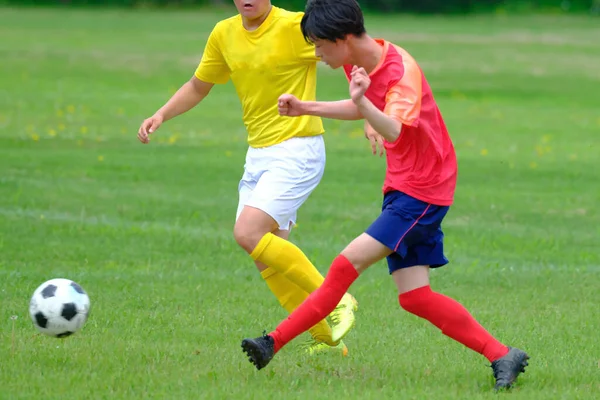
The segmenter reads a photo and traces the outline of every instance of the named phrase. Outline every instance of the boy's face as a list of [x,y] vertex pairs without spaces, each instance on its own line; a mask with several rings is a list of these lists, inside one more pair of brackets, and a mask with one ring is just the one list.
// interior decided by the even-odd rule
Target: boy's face
[[328,65],[333,69],[337,69],[345,64],[348,57],[348,52],[346,40],[338,40],[334,42],[322,39],[317,39],[313,41],[315,48],[315,55]]
[[234,0],[234,3],[239,13],[244,17],[249,20],[259,19],[263,16],[270,10],[271,4],[271,0]]

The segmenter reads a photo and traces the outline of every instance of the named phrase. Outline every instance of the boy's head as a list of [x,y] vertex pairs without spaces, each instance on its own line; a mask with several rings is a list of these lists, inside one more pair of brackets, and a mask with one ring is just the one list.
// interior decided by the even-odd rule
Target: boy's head
[[315,54],[332,68],[338,68],[344,64],[349,57],[347,41],[353,37],[360,37],[366,33],[362,11],[356,0],[308,0],[301,23],[301,29],[305,39],[315,44]]

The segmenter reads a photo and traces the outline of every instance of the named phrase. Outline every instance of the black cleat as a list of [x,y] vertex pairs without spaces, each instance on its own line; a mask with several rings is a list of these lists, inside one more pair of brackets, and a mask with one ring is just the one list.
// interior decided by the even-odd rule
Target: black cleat
[[516,348],[509,347],[509,352],[505,356],[493,362],[491,366],[496,382],[494,390],[509,389],[515,381],[520,373],[525,373],[525,367],[529,365],[527,360],[530,358],[524,351]]
[[243,339],[241,346],[243,350],[248,356],[249,361],[259,370],[267,366],[275,354],[274,347],[274,339],[270,336],[263,334],[264,336],[253,339]]

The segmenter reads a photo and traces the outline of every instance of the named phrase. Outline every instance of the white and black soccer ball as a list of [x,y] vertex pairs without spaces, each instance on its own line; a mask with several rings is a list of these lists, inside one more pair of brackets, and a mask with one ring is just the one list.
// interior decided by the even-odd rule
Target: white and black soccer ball
[[71,335],[80,330],[87,320],[90,309],[90,300],[87,294],[79,284],[67,279],[52,279],[39,286],[35,291],[30,301],[29,312],[34,325],[40,332],[46,335],[59,338],[63,338]]

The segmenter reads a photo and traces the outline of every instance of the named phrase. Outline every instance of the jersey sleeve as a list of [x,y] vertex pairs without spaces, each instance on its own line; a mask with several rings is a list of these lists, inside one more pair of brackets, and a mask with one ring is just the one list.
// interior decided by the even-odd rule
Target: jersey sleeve
[[386,105],[384,111],[385,114],[393,118],[404,125],[417,127],[421,110],[422,88],[422,74],[416,63],[404,63],[404,69],[402,78],[395,83],[391,85],[386,94]]
[[295,14],[291,20],[290,29],[291,30],[290,35],[292,43],[296,55],[301,61],[309,63],[315,63],[321,60],[315,55],[315,49],[314,45],[306,41],[303,36],[301,29],[301,21],[304,13],[300,12]]
[[196,78],[209,83],[220,84],[226,83],[229,79],[230,75],[230,71],[221,50],[223,47],[221,41],[220,25],[217,24],[211,33],[206,44],[201,60],[195,72]]

